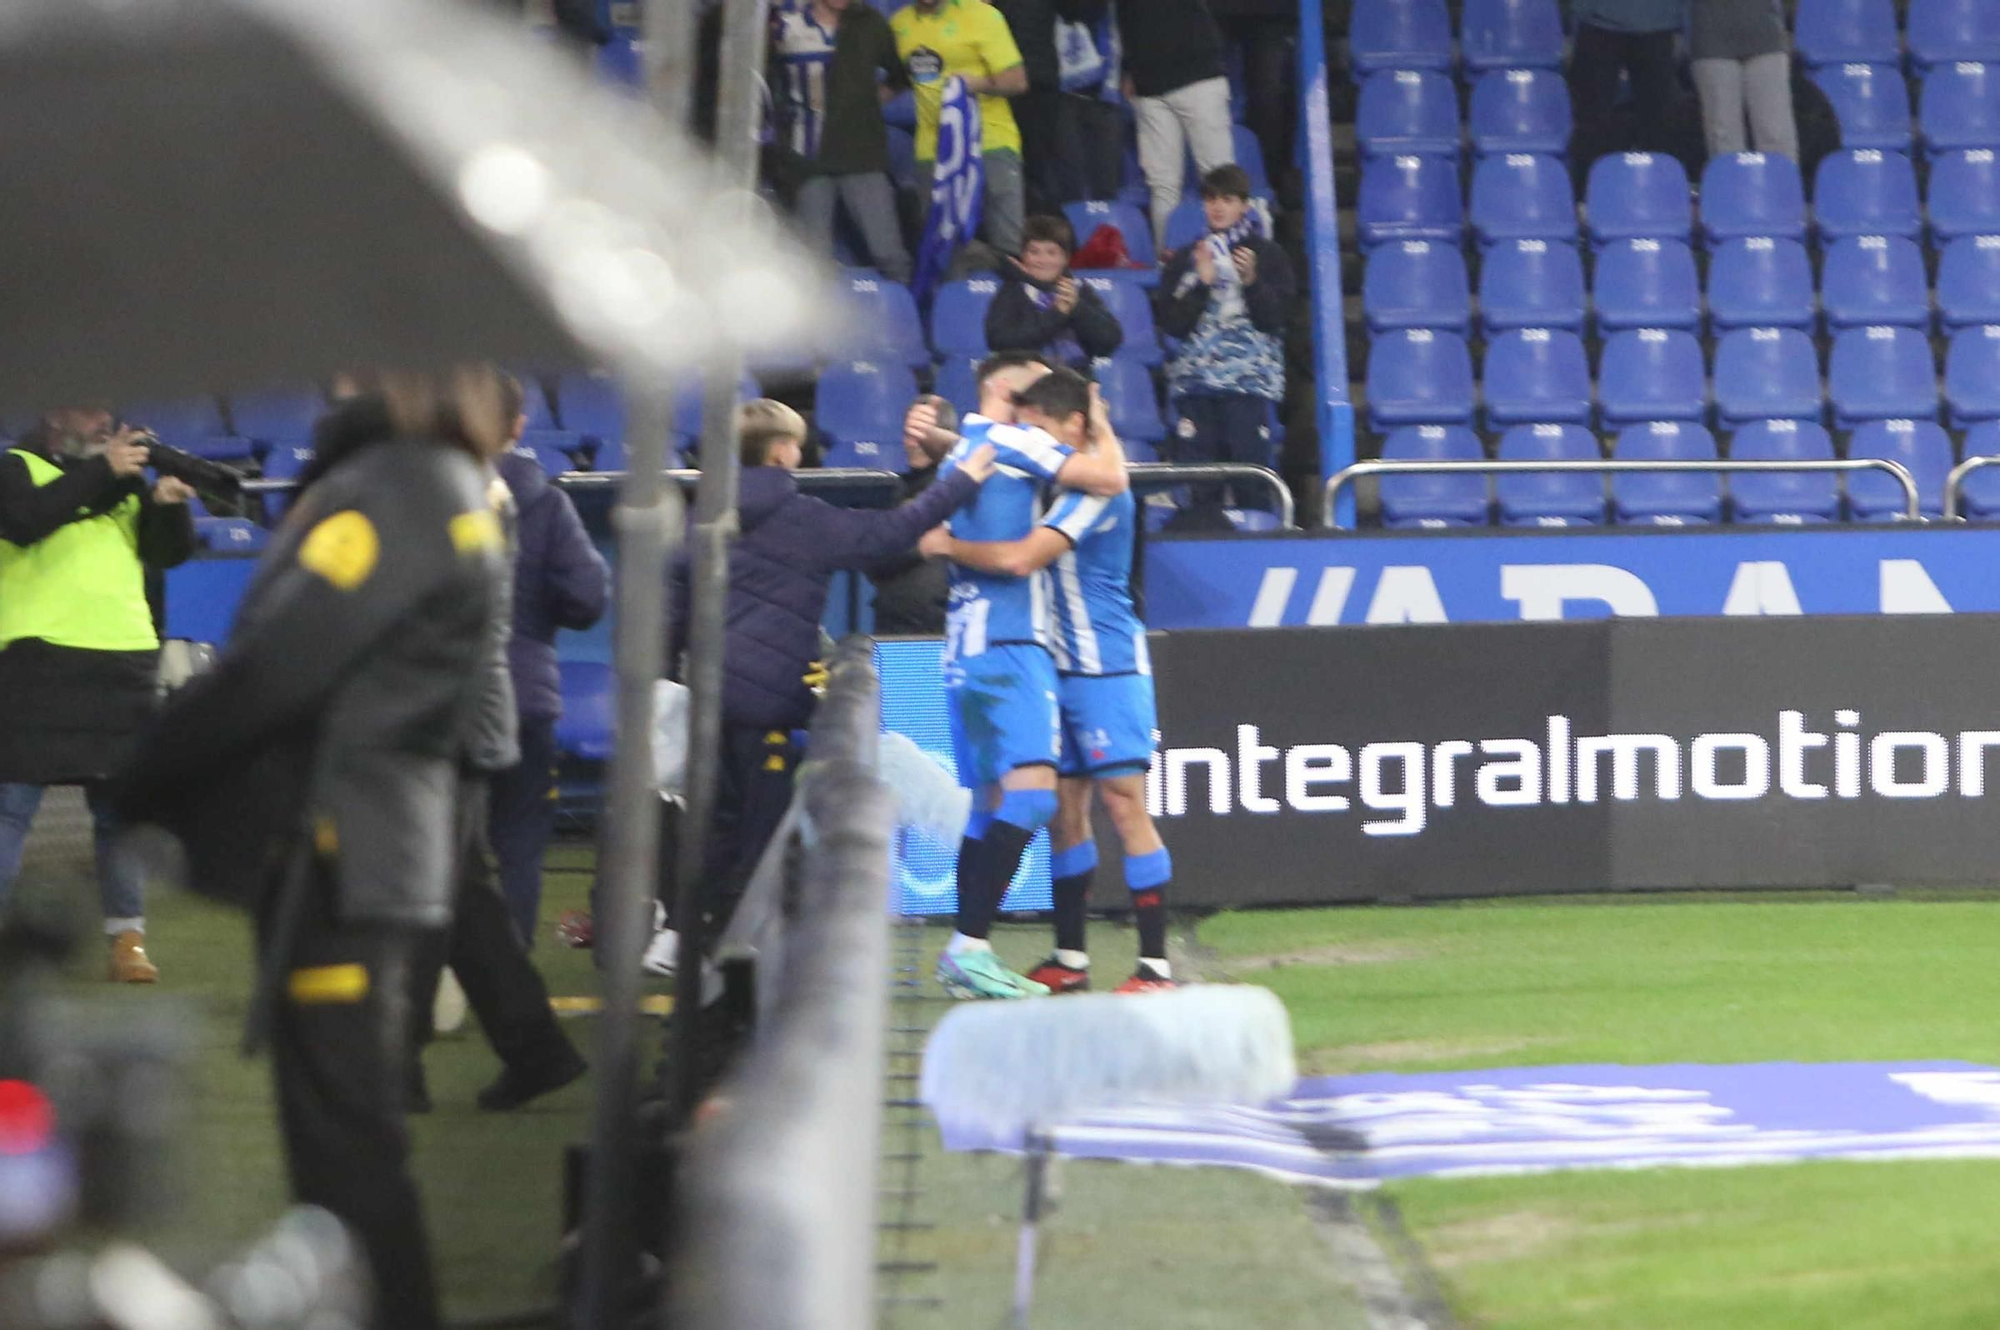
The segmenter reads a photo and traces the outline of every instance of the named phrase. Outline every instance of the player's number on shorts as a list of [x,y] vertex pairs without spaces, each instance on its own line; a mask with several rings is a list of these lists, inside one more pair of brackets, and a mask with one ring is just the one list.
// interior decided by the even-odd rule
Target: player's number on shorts
[[945,660],[951,660],[982,655],[987,647],[988,625],[991,603],[982,599],[966,603],[951,614],[948,621]]

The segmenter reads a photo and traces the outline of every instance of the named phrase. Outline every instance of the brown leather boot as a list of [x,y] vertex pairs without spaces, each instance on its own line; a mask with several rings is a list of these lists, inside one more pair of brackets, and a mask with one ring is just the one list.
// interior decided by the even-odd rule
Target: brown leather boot
[[158,981],[159,971],[148,957],[144,947],[144,933],[137,930],[124,930],[110,940],[109,978],[112,982],[130,984],[150,984]]

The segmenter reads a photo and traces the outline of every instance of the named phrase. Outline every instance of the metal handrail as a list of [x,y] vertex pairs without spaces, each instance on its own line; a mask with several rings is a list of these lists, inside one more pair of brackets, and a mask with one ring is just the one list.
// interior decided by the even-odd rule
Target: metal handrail
[[1135,464],[1127,468],[1134,491],[1152,491],[1173,488],[1186,484],[1208,482],[1253,481],[1267,488],[1274,497],[1273,508],[1285,528],[1296,526],[1295,502],[1289,488],[1280,476],[1269,468],[1241,463],[1197,463],[1193,464]]
[[1964,521],[1959,509],[1963,483],[1974,471],[2000,464],[2000,456],[1977,455],[1969,457],[1951,469],[1947,476],[1943,504],[1944,519],[1948,521]]
[[1904,521],[1922,522],[1918,489],[1913,475],[1903,465],[1882,458],[1807,460],[1641,460],[1369,461],[1353,464],[1327,481],[1322,527],[1339,530],[1335,501],[1342,489],[1367,476],[1410,474],[1456,474],[1585,473],[1603,475],[1642,473],[1770,473],[1884,471],[1897,481],[1905,493]]

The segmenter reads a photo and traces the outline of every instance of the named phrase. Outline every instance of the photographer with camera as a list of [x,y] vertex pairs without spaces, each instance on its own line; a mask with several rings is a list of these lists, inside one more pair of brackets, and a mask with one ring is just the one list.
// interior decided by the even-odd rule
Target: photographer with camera
[[147,592],[148,571],[176,566],[192,554],[196,540],[187,501],[195,492],[185,481],[164,475],[148,486],[149,437],[143,430],[120,426],[111,412],[97,407],[53,410],[0,457],[0,695],[9,700],[0,713],[0,910],[4,908],[20,868],[28,832],[48,785],[82,785],[92,818],[102,909],[110,945],[109,978],[120,983],[153,983],[159,976],[144,947],[143,877],[138,865],[119,845],[120,825],[102,782],[125,764],[155,705],[160,642]]

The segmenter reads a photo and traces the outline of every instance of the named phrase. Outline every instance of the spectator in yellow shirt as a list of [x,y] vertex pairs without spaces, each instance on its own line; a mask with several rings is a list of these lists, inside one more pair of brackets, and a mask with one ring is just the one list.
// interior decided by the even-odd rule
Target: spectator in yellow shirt
[[983,0],[919,0],[893,15],[891,25],[915,95],[919,123],[915,145],[919,194],[928,203],[935,162],[938,123],[946,80],[955,75],[966,80],[967,91],[979,97],[985,186],[981,232],[988,243],[1005,255],[1019,253],[1025,208],[1020,135],[1007,100],[1028,91],[1028,79],[1019,48],[1001,12]]

